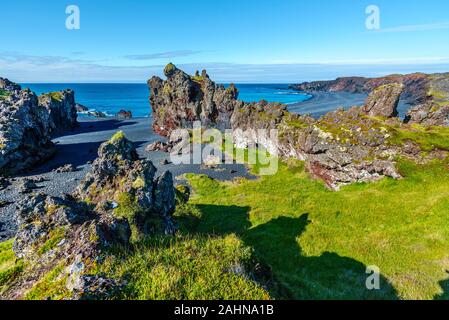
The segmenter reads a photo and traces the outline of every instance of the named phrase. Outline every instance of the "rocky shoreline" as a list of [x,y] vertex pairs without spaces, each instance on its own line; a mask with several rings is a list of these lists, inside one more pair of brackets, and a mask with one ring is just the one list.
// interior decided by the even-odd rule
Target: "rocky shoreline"
[[[416,163],[424,163],[437,159],[447,159],[448,151],[437,143],[430,145],[422,143],[422,138],[434,137],[435,131],[448,125],[449,107],[444,77],[440,75],[391,77],[386,81],[357,79],[301,85],[298,89],[315,89],[319,91],[367,91],[363,104],[330,111],[317,119],[308,115],[291,113],[286,105],[264,101],[248,103],[238,100],[238,90],[232,83],[228,88],[214,83],[205,70],[190,76],[170,63],[165,69],[166,80],[154,77],[148,81],[153,119],[131,119],[131,113],[123,110],[117,119],[87,120],[78,121],[74,91],[68,90],[38,96],[5,79],[0,79],[0,152],[0,241],[15,237],[13,248],[23,270],[1,294],[1,298],[22,299],[36,282],[57,271],[64,296],[74,299],[91,298],[105,299],[122,284],[94,273],[97,262],[104,258],[108,249],[115,245],[127,246],[133,241],[152,235],[175,234],[178,225],[172,217],[179,199],[188,200],[188,188],[178,188],[185,173],[201,173],[218,180],[231,180],[238,177],[254,179],[245,165],[217,163],[212,166],[170,164],[168,153],[173,145],[166,143],[171,133],[180,128],[192,130],[194,122],[200,122],[203,128],[231,129],[235,147],[246,149],[259,145],[284,160],[291,158],[303,161],[310,177],[322,181],[329,189],[336,191],[348,184],[373,182],[386,178],[403,179],[396,164],[398,158],[405,158]],[[405,91],[406,96],[412,95],[417,103],[403,120],[398,117],[398,105]],[[425,99],[420,93],[429,89]],[[277,136],[272,136],[269,130],[276,130]]]

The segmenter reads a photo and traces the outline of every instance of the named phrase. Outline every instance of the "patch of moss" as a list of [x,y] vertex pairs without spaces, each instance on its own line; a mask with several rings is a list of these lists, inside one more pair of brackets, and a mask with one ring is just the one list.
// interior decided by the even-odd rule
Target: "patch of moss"
[[115,143],[126,138],[126,137],[123,131],[119,131],[117,132],[110,138],[109,142],[111,143]]
[[61,300],[70,296],[70,293],[66,287],[66,284],[68,276],[64,272],[65,266],[62,264],[60,264],[41,278],[25,296],[25,300]]
[[200,82],[204,81],[204,77],[203,77],[199,75],[197,76],[191,76],[191,78],[193,81]]
[[132,235],[130,240],[135,241],[141,238],[141,232],[137,226],[136,220],[141,213],[142,213],[142,209],[137,202],[135,196],[131,194],[126,192],[116,194],[115,200],[119,206],[114,210],[114,215],[118,218],[126,218],[131,228]]
[[173,63],[169,63],[164,69],[164,73],[167,74],[175,70],[176,68],[176,67]]
[[415,124],[409,128],[390,128],[392,135],[390,142],[394,144],[402,144],[406,141],[411,141],[419,145],[423,151],[431,151],[436,149],[449,151],[449,127],[427,127]]
[[3,99],[11,95],[10,94],[8,91],[7,91],[3,89],[0,89],[0,99]]
[[53,230],[49,233],[48,238],[44,244],[39,248],[38,253],[40,255],[44,254],[55,248],[65,237],[66,228],[62,227]]
[[52,92],[44,94],[44,96],[50,97],[53,100],[61,102],[63,99],[63,94],[60,92]]
[[145,187],[145,182],[143,178],[139,177],[133,182],[132,187],[135,189],[140,189],[144,187]]
[[14,239],[13,239],[0,243],[0,294],[5,291],[10,283],[20,275],[24,269],[24,264],[22,260],[17,261],[13,249]]
[[172,91],[172,89],[170,85],[171,84],[165,83],[163,89],[163,94],[166,95],[170,95]]

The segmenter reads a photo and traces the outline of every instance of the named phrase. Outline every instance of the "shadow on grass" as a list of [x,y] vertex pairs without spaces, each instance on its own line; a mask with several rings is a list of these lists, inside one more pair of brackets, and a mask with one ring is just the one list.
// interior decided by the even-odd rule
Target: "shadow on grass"
[[310,222],[307,214],[303,214],[299,218],[281,217],[252,228],[248,216],[250,207],[207,205],[197,205],[202,214],[195,223],[191,223],[189,229],[201,234],[215,234],[222,235],[234,233],[241,237],[245,244],[253,248],[257,259],[271,269],[275,280],[269,289],[270,293],[274,298],[283,299],[381,299],[394,300],[398,299],[396,291],[384,277],[380,276],[380,290],[367,290],[366,285],[367,275],[365,265],[353,259],[340,256],[334,253],[327,252],[317,257],[309,257],[304,255],[298,241]]
[[[441,288],[443,291],[444,292],[439,295],[434,296],[434,300],[449,300],[449,279],[445,279],[447,280],[440,281],[439,284]],[[449,277],[449,271],[445,271],[448,275]]]

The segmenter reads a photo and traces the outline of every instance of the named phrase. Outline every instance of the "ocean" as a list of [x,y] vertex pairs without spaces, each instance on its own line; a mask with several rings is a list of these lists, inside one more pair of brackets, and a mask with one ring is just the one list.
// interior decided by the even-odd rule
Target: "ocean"
[[[35,84],[37,83],[29,84],[21,84],[23,88],[29,88],[38,95],[45,93],[67,89],[71,89],[75,91],[76,102],[81,104],[92,110],[100,111],[109,116],[113,116],[122,109],[132,111],[134,117],[146,117],[151,116],[151,108],[149,102],[149,90],[146,84]],[[272,102],[278,102],[286,104],[294,104],[311,99],[310,95],[305,94],[288,89],[288,84],[236,84],[239,91],[239,99],[248,102],[259,101],[263,99]]]

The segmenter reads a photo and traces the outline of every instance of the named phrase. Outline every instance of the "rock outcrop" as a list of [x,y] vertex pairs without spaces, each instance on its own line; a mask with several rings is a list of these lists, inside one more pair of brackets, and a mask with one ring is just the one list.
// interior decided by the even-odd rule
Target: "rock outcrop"
[[19,299],[29,296],[35,286],[50,275],[58,280],[54,285],[59,298],[72,299],[107,299],[121,286],[121,282],[113,279],[109,279],[94,272],[97,265],[108,255],[112,254],[108,249],[115,245],[127,246],[130,242],[144,236],[165,233],[172,233],[177,229],[171,215],[175,208],[175,190],[171,173],[165,172],[159,178],[155,177],[156,169],[150,161],[138,159],[136,151],[132,143],[119,133],[100,146],[98,159],[92,164],[92,169],[74,194],[60,197],[53,197],[43,194],[32,194],[18,204],[18,219],[19,229],[13,248],[17,258],[22,260],[25,269],[14,280],[7,291],[0,293],[0,298]]
[[117,118],[122,119],[131,119],[132,117],[132,112],[130,111],[124,110],[120,110],[116,115]]
[[77,125],[74,98],[74,94],[71,90],[43,95],[38,98],[34,93],[27,89],[23,90],[19,86],[5,79],[1,79],[0,86],[0,174],[5,175],[12,174],[32,168],[36,164],[45,160],[52,156],[55,150],[50,138],[54,135]]
[[173,178],[170,172],[163,173],[161,177],[156,178],[156,168],[150,160],[140,160],[132,143],[120,131],[107,142],[101,145],[98,152],[98,158],[93,162],[91,171],[86,176],[77,189],[76,196],[85,201],[96,204],[99,211],[113,211],[115,215],[126,218],[132,227],[134,238],[153,233],[173,234],[176,228],[171,216],[175,208]]
[[[403,130],[411,130],[410,126],[403,123],[397,116],[397,108],[400,97],[412,85],[421,86],[424,76],[420,74],[405,76],[393,76],[388,78],[372,80],[368,82],[361,78],[339,82],[355,91],[360,90],[360,86],[380,85],[372,88],[364,106],[331,112],[317,120],[310,117],[291,114],[283,104],[262,102],[254,103],[246,103],[237,100],[238,93],[235,87],[231,87],[232,93],[218,103],[209,104],[210,108],[205,107],[205,97],[213,96],[212,101],[217,101],[217,91],[208,90],[206,84],[211,82],[207,76],[208,81],[195,84],[193,78],[171,65],[166,68],[167,82],[155,77],[149,81],[151,89],[151,100],[155,114],[157,132],[161,132],[166,135],[176,128],[191,128],[191,121],[200,120],[203,126],[214,126],[220,129],[224,126],[233,131],[234,144],[241,149],[253,146],[262,146],[268,151],[284,158],[294,157],[305,162],[307,170],[313,177],[323,180],[328,187],[337,191],[341,186],[353,183],[374,181],[387,177],[397,179],[402,178],[395,165],[395,157],[402,156],[421,162],[427,154],[417,143],[409,142],[407,147],[397,138]],[[187,122],[181,119],[173,121],[187,114],[185,105],[198,106],[197,113],[193,113]],[[343,87],[320,83],[318,87],[322,90],[339,90]],[[214,110],[220,110],[221,120],[217,121]],[[272,129],[277,130],[278,135],[272,136]],[[214,111],[209,113],[200,111],[205,109]],[[443,119],[445,115],[443,107],[442,116],[438,119]],[[432,110],[433,117],[439,114]],[[439,156],[437,149],[434,155]],[[398,82],[391,81],[400,78]]]
[[376,116],[388,118],[394,117],[398,116],[397,108],[399,103],[400,97],[403,91],[404,86],[402,84],[394,83],[392,84],[383,85],[373,90],[367,99],[364,106],[363,111],[369,116]]
[[44,107],[47,111],[49,122],[48,124],[51,134],[58,134],[63,132],[67,130],[71,130],[78,125],[77,120],[77,113],[75,99],[75,93],[71,90],[65,90],[60,92],[56,92],[40,95],[38,101],[40,106]]
[[409,123],[414,123],[429,126],[449,126],[449,74],[435,74],[429,76],[430,80],[428,86],[428,91],[427,98],[425,102],[414,107],[407,113],[405,121]]
[[223,86],[216,85],[209,77],[204,70],[201,75],[190,76],[172,64],[168,64],[164,70],[167,80],[163,80],[158,77],[151,78],[148,82],[150,90],[150,101],[153,112],[153,128],[155,132],[163,136],[169,136],[172,131],[177,128],[192,128],[194,121],[201,121],[204,126],[212,126],[224,129],[229,127],[230,113],[235,109],[235,105],[241,103],[237,100],[238,92],[232,83],[226,90]]
[[427,126],[449,126],[449,103],[446,105],[441,105],[434,103],[427,103],[414,107],[407,113],[405,121],[409,123],[415,123]]
[[377,78],[368,78],[354,77],[340,78],[330,81],[326,81],[308,82],[296,85],[290,85],[292,89],[308,92],[334,92],[341,91],[353,93],[370,93],[377,88],[387,85],[403,84],[403,92],[401,97],[411,105],[411,109],[406,116],[405,121],[411,123],[415,123],[424,125],[447,126],[449,122],[449,73],[433,74],[414,73],[406,75],[393,75]]

